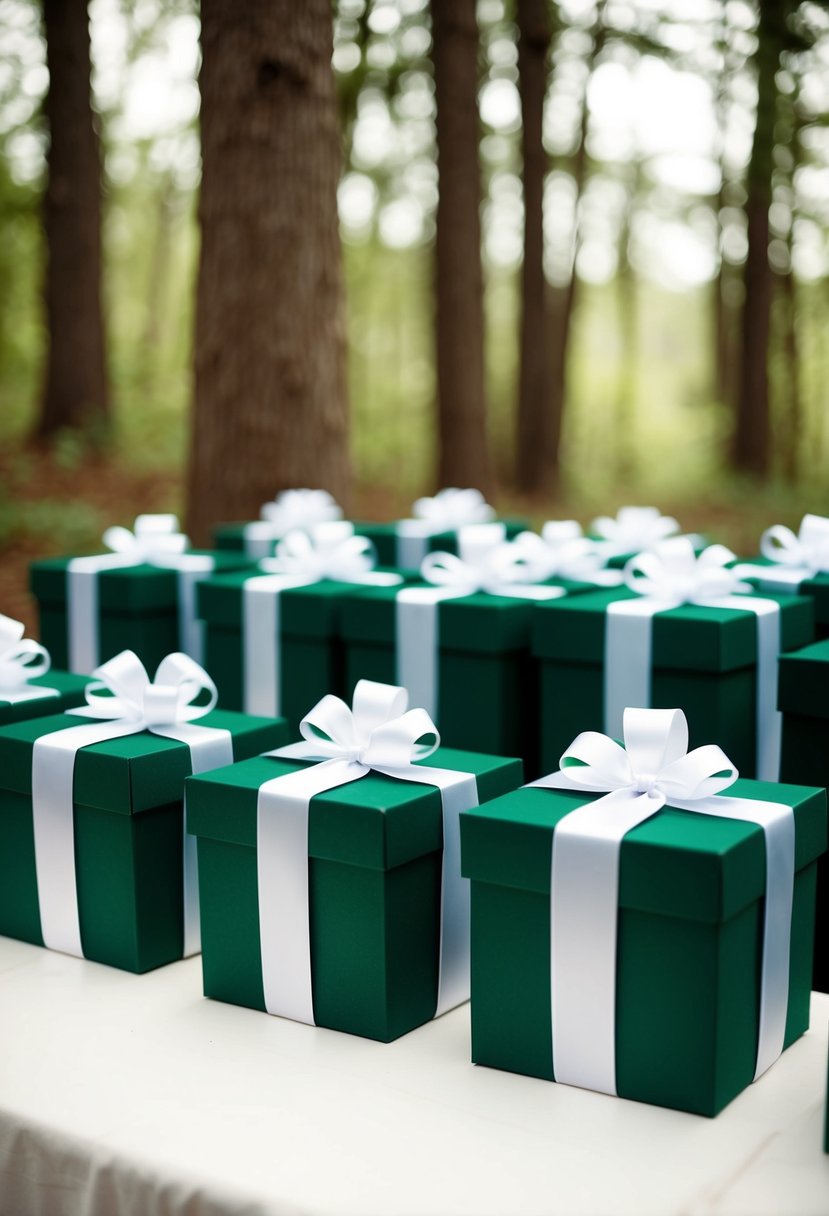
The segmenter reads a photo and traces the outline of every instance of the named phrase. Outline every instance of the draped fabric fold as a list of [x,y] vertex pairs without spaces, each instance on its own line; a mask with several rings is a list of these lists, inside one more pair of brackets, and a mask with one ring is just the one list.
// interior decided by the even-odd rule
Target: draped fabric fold
[[313,796],[359,779],[373,771],[401,780],[437,786],[441,796],[444,843],[442,865],[438,993],[435,1017],[469,998],[469,881],[461,877],[459,814],[479,802],[475,775],[421,765],[439,746],[439,733],[424,709],[409,709],[406,689],[362,680],[355,687],[352,709],[337,697],[325,696],[299,724],[304,741],[267,754],[282,758],[316,762],[309,767],[267,781],[259,788],[257,810],[257,855],[260,940],[266,1011],[314,1025],[308,870],[308,825]]
[[682,710],[627,709],[623,716],[624,748],[608,737],[594,732],[581,733],[562,757],[560,770],[531,784],[538,787],[604,795],[572,811],[554,828],[551,864],[551,995],[554,1075],[558,1081],[616,1094],[615,1019],[620,844],[627,833],[666,806],[758,824],[764,832],[766,859],[766,891],[762,939],[759,1036],[756,1057],[755,1080],[777,1059],[783,1050],[788,1000],[794,869],[795,828],[792,808],[781,804],[723,795],[739,774],[719,747],[710,745],[688,752],[688,727]]
[[[68,713],[95,721],[40,736],[34,743],[32,758],[32,808],[38,897],[44,945],[83,958],[77,894],[74,836],[74,775],[77,752],[83,747],[145,731],[187,744],[194,773],[233,763],[233,746],[230,731],[196,724],[216,706],[216,687],[205,671],[186,654],[170,654],[159,665],[153,683],[135,653],[126,650],[94,671],[97,680],[86,687],[86,705]],[[183,860],[184,924],[184,954],[196,953],[200,947],[195,854],[185,832]]]

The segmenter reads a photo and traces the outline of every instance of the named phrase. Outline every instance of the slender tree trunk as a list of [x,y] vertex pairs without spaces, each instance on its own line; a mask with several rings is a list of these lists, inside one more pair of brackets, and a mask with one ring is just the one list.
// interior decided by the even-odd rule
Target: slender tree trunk
[[492,493],[492,474],[488,442],[484,363],[483,275],[481,257],[479,127],[477,104],[478,78],[478,35],[475,0],[432,0],[432,10],[439,193],[436,222],[436,295],[438,434],[439,447],[438,480],[442,486],[476,487],[485,493]]
[[523,123],[522,132],[524,217],[524,244],[521,289],[520,357],[516,470],[517,485],[525,492],[536,493],[550,487],[556,478],[557,458],[549,400],[550,371],[547,285],[544,266],[543,199],[548,160],[543,141],[543,117],[551,34],[547,0],[518,0],[517,15],[519,33],[518,64]]
[[48,174],[43,214],[47,253],[45,293],[48,350],[44,386],[36,435],[46,439],[63,427],[99,427],[108,415],[109,403],[101,293],[101,167],[98,140],[91,107],[89,22],[86,3],[81,0],[44,0],[44,20],[50,83],[45,105],[49,133]]
[[151,383],[155,372],[159,349],[166,322],[165,307],[171,269],[172,241],[176,208],[176,192],[172,174],[167,172],[159,184],[156,202],[156,221],[149,258],[144,321],[141,336],[142,361],[140,371],[140,381],[145,387]]
[[797,483],[800,466],[800,435],[803,424],[803,409],[798,335],[797,302],[797,287],[791,264],[787,271],[779,280],[782,297],[782,324],[784,383],[784,397],[783,426],[781,430],[781,448],[783,460],[783,473],[787,481],[792,484]]
[[740,379],[733,447],[733,462],[736,470],[762,478],[768,476],[770,461],[770,406],[768,364],[773,283],[768,257],[769,225],[777,95],[775,80],[779,59],[782,15],[773,0],[762,0],[759,9],[758,42],[756,54],[758,93],[757,114],[747,181],[746,213],[748,233],[748,249],[744,273],[745,296],[742,316]]
[[212,522],[255,517],[262,502],[285,487],[324,487],[344,503],[350,491],[343,284],[336,198],[341,156],[337,101],[331,63],[333,28],[330,0],[248,0],[201,0],[202,67],[200,76],[203,171],[200,204],[202,241],[197,294],[195,349],[195,396],[188,492],[188,526],[194,539],[204,541]]
[[642,169],[641,162],[636,160],[631,167],[631,178],[619,240],[619,265],[617,273],[617,296],[619,308],[619,329],[621,340],[621,359],[617,388],[615,442],[616,477],[622,486],[636,472],[634,455],[638,448],[635,435],[639,358],[639,296],[637,279],[629,255],[629,249],[636,204],[641,186]]
[[599,0],[592,36],[592,47],[587,58],[579,138],[573,169],[576,193],[571,244],[572,252],[569,278],[564,288],[553,297],[550,397],[549,402],[551,432],[555,461],[550,470],[551,490],[557,489],[560,475],[560,445],[568,388],[568,365],[572,326],[578,291],[578,278],[576,268],[581,239],[579,211],[587,173],[587,145],[589,130],[589,112],[587,96],[590,80],[606,40],[606,28],[604,22],[605,0]]

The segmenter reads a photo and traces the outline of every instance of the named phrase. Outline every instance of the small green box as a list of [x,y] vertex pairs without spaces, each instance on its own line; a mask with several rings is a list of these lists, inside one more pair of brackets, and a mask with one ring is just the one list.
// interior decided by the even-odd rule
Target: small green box
[[[332,580],[323,580],[303,587],[287,588],[280,592],[280,712],[295,731],[308,708],[328,693],[342,696],[346,692],[341,628],[344,607],[350,598],[364,589],[363,585]],[[205,627],[205,665],[217,685],[221,706],[241,711],[244,707],[244,655],[243,616],[244,586],[249,579],[263,576],[259,567],[213,576],[200,583],[197,589],[198,614]]]
[[[387,1042],[433,1018],[437,999],[442,849],[442,807],[437,788],[373,774],[312,798],[308,832],[312,984],[315,1024]],[[267,781],[308,766],[276,757],[260,757],[187,780],[188,827],[198,838],[204,989],[206,997],[265,1010],[259,930],[256,833],[258,788]],[[440,749],[428,761],[428,766],[475,773],[481,801],[515,788],[522,779],[520,761]]]
[[[698,744],[718,743],[743,775],[756,773],[756,690],[757,618],[753,612],[688,604],[658,612],[653,618],[651,708],[683,708],[692,736]],[[564,750],[581,730],[603,730],[604,664],[607,607],[617,601],[636,598],[635,593],[623,587],[596,591],[539,605],[534,616],[533,652],[540,664],[540,716],[541,766],[544,772],[555,769]],[[812,602],[802,597],[763,595],[780,603],[782,651],[793,650],[813,640]]]
[[[176,569],[144,564],[102,570],[98,573],[99,647],[98,663],[102,663],[126,649],[132,649],[148,669],[153,671],[167,654],[181,650],[179,581]],[[53,557],[32,562],[30,568],[30,588],[38,604],[41,640],[49,651],[55,666],[69,668],[68,612],[67,607],[69,557]],[[212,557],[216,571],[237,569],[248,561],[243,555],[193,550],[191,555]]]
[[[191,772],[189,748],[183,743],[144,732],[84,747],[77,754],[74,779],[74,825],[78,904],[84,957],[132,972],[143,972],[181,958],[183,946],[183,797],[185,777]],[[32,753],[36,738],[85,723],[90,719],[58,714],[0,728],[0,933],[42,946],[34,845],[32,801]],[[283,721],[252,718],[216,710],[199,719],[198,725],[230,730],[235,754],[240,760],[287,742],[288,731]]]
[[788,567],[774,562],[762,556],[747,558],[747,565],[761,567],[768,571],[768,575],[744,575],[747,581],[755,585],[760,593],[768,591],[779,593],[787,592],[809,597],[814,603],[816,630],[816,635],[820,640],[829,636],[829,573],[821,572],[805,578],[796,586],[784,578]]
[[[619,1096],[713,1117],[753,1079],[757,1051],[765,873],[765,843],[762,829],[754,824],[666,807],[624,836],[620,856],[615,1018],[616,1086]],[[568,813],[596,797],[556,790],[526,787],[461,815],[462,871],[471,881],[471,966],[472,1058],[475,1063],[554,1080],[552,1047],[550,890],[553,829]],[[826,797],[824,790],[738,780],[727,795],[792,805],[795,813],[796,850],[786,1047],[808,1028],[817,857],[827,848]]]
[[[829,654],[829,639],[825,639],[781,657],[779,668],[779,707],[783,715],[781,780],[829,787]],[[829,992],[829,858],[823,857],[818,863],[817,900],[813,987],[820,991]]]
[[5,726],[11,723],[61,713],[85,703],[85,688],[90,681],[88,677],[51,669],[45,675],[34,677],[26,682],[31,689],[42,689],[45,695],[17,701],[6,700],[4,693],[0,689],[0,726]]
[[[493,754],[522,756],[528,777],[538,774],[538,669],[530,651],[533,618],[539,603],[533,600],[480,593],[442,601],[437,605],[439,642],[438,667],[438,703],[434,716],[444,742],[450,746]],[[373,588],[364,590],[344,605],[345,684],[348,697],[360,678],[398,684],[397,659],[396,588]],[[574,599],[593,589],[588,584],[554,580],[549,585],[560,586]],[[548,602],[563,603],[565,598]]]

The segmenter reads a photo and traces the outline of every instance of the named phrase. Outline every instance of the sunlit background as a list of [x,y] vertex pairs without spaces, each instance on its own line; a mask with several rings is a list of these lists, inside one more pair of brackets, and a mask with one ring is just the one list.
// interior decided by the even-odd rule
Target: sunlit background
[[[753,492],[724,478],[723,459],[731,417],[717,357],[717,324],[734,346],[746,245],[743,180],[751,146],[757,92],[750,60],[755,47],[756,6],[735,0],[606,0],[598,40],[594,0],[560,0],[545,118],[545,143],[551,159],[545,197],[546,271],[553,292],[567,283],[574,263],[578,285],[563,444],[564,486],[571,500],[600,505],[628,496],[694,503]],[[432,247],[437,189],[429,20],[423,0],[337,0],[333,62],[341,90],[345,159],[338,201],[346,259],[354,463],[358,486],[375,494],[413,495],[428,486],[432,472],[434,395]],[[162,477],[164,505],[178,505],[188,406],[197,252],[199,21],[193,0],[91,0],[93,86],[105,156],[105,298],[116,429],[115,458],[129,474]],[[798,132],[778,139],[769,257],[777,273],[796,282],[796,330],[776,322],[770,359],[776,462],[772,490],[790,505],[789,481],[804,508],[825,504],[829,362],[829,15],[824,4],[806,5],[814,45],[791,55],[777,81]],[[0,398],[2,435],[14,445],[32,425],[41,382],[44,341],[40,304],[43,256],[38,210],[44,174],[42,102],[48,81],[38,5],[28,0],[0,0]],[[483,211],[490,424],[500,480],[508,493],[514,446],[522,222],[516,32],[505,0],[480,0]],[[69,472],[83,463],[82,439],[69,433],[58,440],[57,457]],[[47,491],[27,512],[69,528]],[[17,526],[10,486],[0,516],[7,534]],[[586,156],[579,194],[576,154],[584,134]],[[797,359],[797,402],[792,402],[791,359]]]

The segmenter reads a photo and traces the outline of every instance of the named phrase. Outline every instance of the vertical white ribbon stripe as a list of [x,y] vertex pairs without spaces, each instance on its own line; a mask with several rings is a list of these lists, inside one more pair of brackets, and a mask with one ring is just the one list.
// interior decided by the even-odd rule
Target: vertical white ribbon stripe
[[424,708],[433,719],[439,716],[439,624],[438,605],[442,600],[461,597],[469,593],[466,589],[431,586],[403,588],[397,593],[395,601],[395,682],[408,690],[411,703]]
[[282,704],[281,645],[281,594],[283,590],[310,585],[318,581],[316,577],[271,574],[247,578],[243,585],[242,603],[243,693],[244,713],[268,717],[280,717]]
[[616,1095],[615,1025],[619,862],[621,842],[628,831],[658,811],[660,801],[628,791],[619,791],[571,812],[556,826],[553,836],[551,868],[551,990],[554,1076],[560,1082]]
[[67,597],[68,665],[71,672],[78,674],[90,674],[100,661],[99,622],[99,593],[98,574],[104,570],[129,567],[139,564],[145,559],[121,553],[107,553],[70,559],[67,568]]

